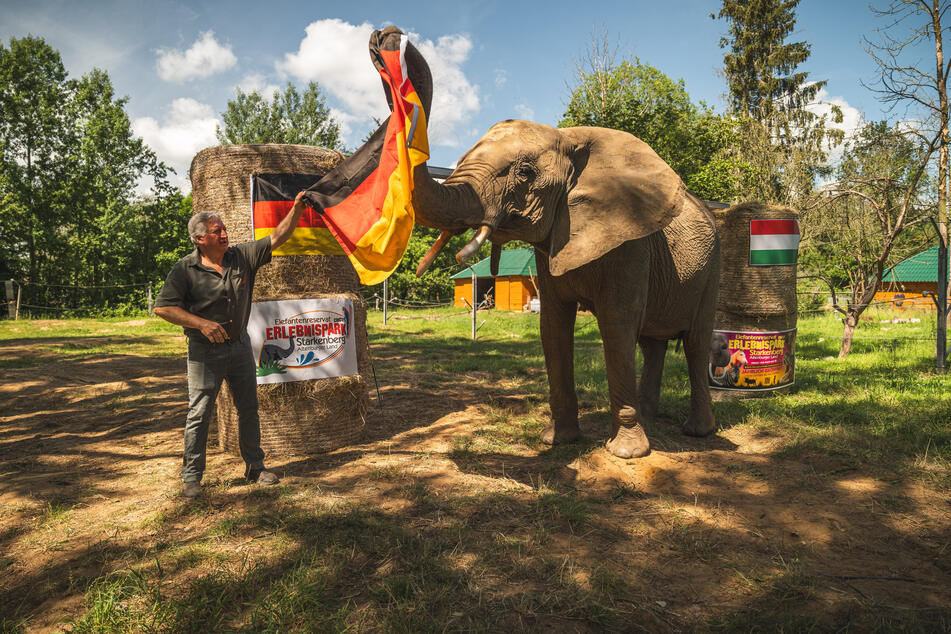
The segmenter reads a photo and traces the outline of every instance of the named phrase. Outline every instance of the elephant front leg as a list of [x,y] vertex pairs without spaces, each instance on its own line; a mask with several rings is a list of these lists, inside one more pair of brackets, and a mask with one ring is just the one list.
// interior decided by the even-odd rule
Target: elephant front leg
[[542,433],[541,440],[550,445],[572,442],[580,436],[578,421],[578,406],[574,380],[573,351],[574,328],[577,312],[577,302],[560,302],[554,299],[552,291],[546,293],[544,285],[541,293],[543,298],[540,319],[540,330],[548,377],[552,422]]
[[715,430],[716,426],[712,408],[708,375],[709,367],[709,353],[712,334],[712,326],[689,331],[684,338],[684,347],[687,363],[691,390],[690,409],[687,419],[683,427],[683,432],[688,435],[701,437],[709,435]]
[[612,310],[605,314],[599,311],[598,321],[603,343],[613,422],[612,435],[606,446],[612,454],[621,458],[640,458],[650,453],[650,445],[642,424],[642,415],[638,407],[636,369],[635,364],[637,332],[640,326],[640,315],[622,315]]

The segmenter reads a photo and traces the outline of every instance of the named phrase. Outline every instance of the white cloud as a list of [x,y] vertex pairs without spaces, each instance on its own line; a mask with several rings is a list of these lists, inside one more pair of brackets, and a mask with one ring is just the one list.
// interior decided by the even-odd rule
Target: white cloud
[[[805,109],[819,116],[825,116],[829,127],[841,130],[844,134],[844,142],[833,149],[829,154],[828,161],[834,164],[841,159],[845,145],[865,124],[865,120],[861,111],[850,104],[842,97],[831,97],[825,88],[821,88],[812,102],[806,105]],[[842,123],[834,122],[832,112],[833,106],[838,106],[842,114]]]
[[188,171],[192,158],[200,150],[217,144],[215,133],[216,127],[219,123],[211,106],[189,98],[179,98],[172,102],[161,123],[150,117],[137,118],[132,123],[134,133],[142,138],[156,153],[159,159],[175,169],[177,173],[170,179],[172,183],[188,190]]
[[279,85],[268,83],[266,77],[261,74],[251,74],[244,77],[235,87],[245,93],[258,92],[267,99],[271,99],[276,92],[280,90]]
[[501,69],[496,69],[494,72],[495,76],[494,83],[497,88],[501,88],[505,86],[508,80],[508,71]]
[[[325,92],[341,104],[335,111],[348,143],[355,144],[361,140],[351,135],[373,129],[372,117],[383,119],[389,114],[379,75],[368,57],[367,44],[374,25],[366,22],[356,25],[337,19],[315,21],[308,26],[297,52],[288,54],[275,65],[278,71],[302,81],[317,81]],[[468,121],[479,109],[478,87],[470,83],[461,67],[468,57],[472,47],[471,39],[462,35],[444,35],[434,42],[409,32],[409,37],[427,61],[433,74],[434,94],[428,132],[431,143],[451,146],[459,144],[458,126]]]
[[[866,123],[860,110],[852,106],[842,97],[831,97],[826,89],[822,87],[817,94],[814,101],[807,105],[806,109],[817,115],[827,117],[828,125],[843,131],[847,138],[851,136],[861,128]],[[832,121],[832,106],[838,106],[842,113],[844,119],[840,124]]]
[[472,47],[472,42],[468,37],[460,35],[441,36],[435,43],[410,33],[409,36],[427,61],[432,71],[434,88],[432,111],[429,124],[429,137],[434,143],[453,147],[462,145],[461,132],[457,129],[466,123],[480,110],[479,87],[470,83],[460,66],[467,60]]
[[168,50],[158,49],[157,73],[163,80],[179,83],[195,79],[208,77],[216,73],[229,69],[236,64],[237,59],[233,53],[230,45],[222,45],[216,40],[212,31],[208,31],[201,34],[200,38],[187,50],[172,49]]
[[534,110],[530,107],[524,104],[517,104],[514,109],[520,119],[522,119],[530,121],[534,120]]

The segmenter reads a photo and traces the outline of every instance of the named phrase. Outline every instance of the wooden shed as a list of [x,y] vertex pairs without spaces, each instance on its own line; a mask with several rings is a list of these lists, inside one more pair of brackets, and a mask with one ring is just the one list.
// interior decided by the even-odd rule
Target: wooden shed
[[884,272],[882,283],[874,298],[874,302],[890,302],[900,309],[913,307],[924,308],[934,308],[934,303],[931,296],[937,292],[937,279],[938,247],[934,246],[907,258]]
[[[494,294],[496,308],[502,310],[521,311],[537,293],[532,278],[538,274],[535,264],[534,251],[531,247],[522,249],[503,250],[500,258],[498,276],[493,280],[490,273],[490,262],[488,257],[470,267],[475,271],[477,279],[477,296],[480,303],[491,288]],[[454,283],[454,306],[465,307],[472,301],[472,271],[468,267],[451,277]]]

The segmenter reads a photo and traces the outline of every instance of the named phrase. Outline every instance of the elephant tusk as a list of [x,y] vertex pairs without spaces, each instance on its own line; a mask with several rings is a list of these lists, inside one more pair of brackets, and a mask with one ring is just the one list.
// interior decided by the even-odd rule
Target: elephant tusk
[[426,254],[421,260],[416,271],[416,276],[420,278],[431,265],[437,256],[445,246],[452,235],[452,233],[444,229],[440,235]]
[[455,257],[458,264],[465,264],[471,257],[475,255],[492,232],[492,228],[487,225],[482,225],[476,234],[468,244],[459,251]]

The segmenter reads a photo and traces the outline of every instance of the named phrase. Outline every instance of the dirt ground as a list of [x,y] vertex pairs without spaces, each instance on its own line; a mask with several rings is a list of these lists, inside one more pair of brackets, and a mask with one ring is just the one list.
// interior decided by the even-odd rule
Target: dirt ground
[[[924,623],[951,607],[951,507],[945,493],[886,471],[869,472],[820,455],[801,461],[775,455],[776,438],[743,426],[727,429],[706,440],[687,439],[672,433],[656,442],[649,457],[632,461],[617,460],[602,448],[607,432],[603,416],[582,419],[590,448],[572,453],[536,451],[474,453],[460,450],[458,438],[480,433],[495,418],[531,407],[516,389],[481,375],[440,384],[413,374],[381,380],[384,409],[374,408],[368,416],[365,442],[320,457],[271,456],[268,465],[282,476],[285,496],[304,491],[310,496],[354,501],[400,517],[423,532],[440,514],[409,507],[407,487],[422,486],[445,497],[493,490],[529,504],[542,488],[582,499],[593,516],[583,523],[559,522],[544,538],[546,554],[570,562],[574,583],[591,585],[594,572],[620,577],[632,616],[639,630],[693,630],[715,617],[774,610],[830,614],[829,625],[849,623],[852,616],[870,608],[891,616],[882,623],[896,625],[907,618]],[[0,608],[34,632],[54,629],[84,613],[88,583],[112,570],[141,561],[160,539],[187,543],[250,502],[240,459],[220,452],[212,436],[206,481],[208,505],[202,513],[182,513],[179,473],[185,405],[184,360],[105,354],[66,360],[51,355],[42,365],[0,372],[0,596]],[[597,631],[588,621],[535,613],[511,616],[523,627],[553,631]],[[216,543],[224,551],[262,553],[268,549],[268,534],[237,532]],[[492,549],[497,535],[518,530],[489,515],[472,549],[478,555]],[[488,597],[528,591],[505,577],[480,576]],[[3,357],[37,353],[36,341],[21,339],[1,346]],[[172,519],[160,524],[154,518],[161,513]]]

